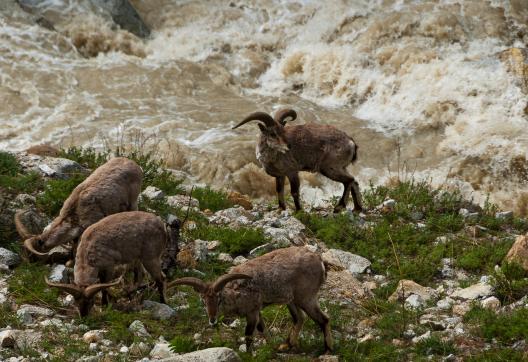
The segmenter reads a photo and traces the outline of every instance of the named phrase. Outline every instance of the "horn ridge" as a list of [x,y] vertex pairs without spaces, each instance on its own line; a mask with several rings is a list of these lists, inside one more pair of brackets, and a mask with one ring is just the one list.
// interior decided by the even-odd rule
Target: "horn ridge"
[[254,112],[248,116],[238,124],[231,129],[235,129],[249,122],[254,120],[263,122],[267,127],[271,127],[272,126],[276,123],[274,119],[268,114],[264,112]]
[[239,279],[252,279],[252,276],[246,275],[248,274],[234,273],[229,273],[221,276],[216,280],[212,286],[212,288],[215,292],[219,292],[228,282]]

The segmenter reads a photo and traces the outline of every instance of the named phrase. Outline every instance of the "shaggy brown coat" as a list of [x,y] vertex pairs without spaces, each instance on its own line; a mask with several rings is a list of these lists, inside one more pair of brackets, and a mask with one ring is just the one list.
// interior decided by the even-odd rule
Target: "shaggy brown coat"
[[290,312],[295,325],[290,333],[287,343],[292,347],[298,347],[298,337],[304,321],[304,312],[320,326],[324,334],[325,350],[332,350],[332,339],[328,316],[320,309],[317,297],[318,292],[325,279],[326,274],[324,265],[320,256],[304,247],[290,247],[276,250],[251,260],[232,269],[229,274],[225,274],[212,283],[205,283],[199,279],[190,277],[177,279],[170,286],[184,284],[190,285],[199,292],[204,300],[211,325],[215,323],[220,312],[226,315],[242,316],[246,318],[247,324],[245,332],[247,349],[251,346],[254,328],[264,332],[264,322],[260,313],[262,308],[271,304],[286,304]]
[[30,235],[22,224],[18,216],[14,216],[17,228],[23,237],[28,238],[24,243],[31,252],[44,253],[56,246],[73,241],[79,237],[86,228],[107,216],[119,212],[137,210],[138,206],[137,201],[141,188],[143,173],[140,167],[132,160],[121,157],[117,157],[110,160],[98,168],[86,179],[76,187],[65,201],[59,214],[47,228],[38,236]]

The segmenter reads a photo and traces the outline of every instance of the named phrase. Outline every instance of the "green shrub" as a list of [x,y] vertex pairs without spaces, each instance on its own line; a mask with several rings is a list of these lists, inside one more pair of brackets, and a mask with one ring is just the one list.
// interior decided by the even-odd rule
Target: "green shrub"
[[528,293],[528,272],[523,267],[516,263],[506,263],[508,262],[502,264],[500,272],[494,272],[493,284],[496,296],[504,303],[511,303],[521,298]]
[[466,247],[457,254],[455,262],[456,266],[472,272],[484,272],[492,269],[495,265],[500,263],[505,257],[513,242],[511,239],[504,239],[495,243],[489,241],[479,245],[468,244]]
[[456,349],[452,341],[443,341],[439,338],[433,335],[432,337],[422,340],[417,343],[415,347],[416,353],[423,356],[436,355],[446,356],[447,355],[456,353]]
[[13,274],[8,280],[8,288],[10,293],[15,299],[18,304],[43,304],[48,307],[60,307],[57,298],[59,293],[57,289],[48,287],[45,282],[44,278],[49,274],[49,268],[38,263],[30,263],[24,262],[15,269]]
[[176,353],[188,353],[196,350],[197,348],[195,345],[194,339],[192,337],[188,336],[176,336],[170,341],[169,346],[172,351]]
[[94,170],[106,162],[110,156],[109,152],[104,151],[100,152],[90,147],[69,147],[71,148],[61,150],[58,156],[72,160],[87,168]]
[[0,152],[0,175],[12,176],[16,176],[20,171],[20,166],[16,158],[13,154],[7,152],[1,151]]
[[86,179],[87,175],[83,174],[76,174],[68,179],[62,180],[63,179],[51,180],[46,184],[45,191],[37,197],[37,207],[51,217],[57,216],[65,201],[69,196],[75,187],[77,187],[80,183]]
[[511,344],[519,340],[528,338],[528,309],[524,308],[515,310],[510,313],[497,314],[496,312],[478,306],[474,306],[463,318],[474,327],[474,332],[479,336],[484,338],[488,341],[495,339],[500,342],[506,344]]
[[221,243],[220,250],[234,255],[239,255],[246,254],[254,248],[268,242],[261,229],[243,228],[234,229],[229,227],[219,227],[211,225],[203,225],[189,232],[193,239],[212,240],[219,240]]
[[228,200],[226,192],[214,190],[208,186],[202,188],[195,188],[192,193],[192,196],[198,200],[200,204],[200,209],[203,210],[208,209],[214,212],[224,209],[229,208],[233,206],[232,202]]

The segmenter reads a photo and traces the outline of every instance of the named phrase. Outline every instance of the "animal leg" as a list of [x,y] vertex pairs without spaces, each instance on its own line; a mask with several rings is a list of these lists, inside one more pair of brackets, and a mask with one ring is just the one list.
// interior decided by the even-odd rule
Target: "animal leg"
[[247,315],[246,316],[246,320],[247,322],[245,330],[245,334],[246,350],[249,352],[251,348],[251,345],[253,341],[253,336],[255,328],[258,322],[260,312],[255,312],[257,313],[251,313]]
[[287,343],[290,348],[294,348],[299,349],[299,339],[298,341],[299,334],[302,329],[304,323],[305,317],[303,311],[294,304],[290,303],[291,304],[287,304],[288,309],[292,317],[294,325],[288,337]]
[[275,178],[276,182],[276,191],[278,195],[278,197],[279,209],[284,210],[286,209],[284,197],[284,191],[285,177],[283,176],[279,176]]
[[160,302],[166,304],[165,293],[166,285],[165,280],[165,276],[161,270],[161,262],[158,258],[153,260],[143,261],[143,265],[144,267],[154,280],[160,295]]
[[336,171],[334,170],[325,170],[320,173],[334,181],[338,182],[343,183],[344,187],[343,194],[337,205],[336,205],[333,212],[339,212],[346,207],[348,200],[348,196],[350,192],[353,198],[354,204],[354,211],[357,212],[362,211],[361,198],[359,190],[359,186],[356,180],[345,169]]
[[289,181],[290,183],[291,193],[294,200],[296,211],[300,211],[301,210],[301,206],[299,198],[300,194],[299,192],[300,188],[300,182],[298,174],[293,174],[288,176]]
[[313,321],[317,323],[320,327],[324,335],[324,342],[325,352],[331,352],[333,348],[333,341],[328,316],[323,312],[321,310],[317,302],[318,301],[313,300],[303,304],[301,307]]
[[265,324],[262,317],[262,315],[259,311],[259,317],[258,322],[256,327],[259,332],[264,333],[265,329]]
[[[113,276],[113,272],[112,272],[108,270],[103,270],[99,272],[99,278],[102,284],[103,283],[108,283],[112,280]],[[105,288],[101,291],[102,293],[102,298],[101,302],[103,306],[107,306],[109,302],[108,292],[107,288]]]

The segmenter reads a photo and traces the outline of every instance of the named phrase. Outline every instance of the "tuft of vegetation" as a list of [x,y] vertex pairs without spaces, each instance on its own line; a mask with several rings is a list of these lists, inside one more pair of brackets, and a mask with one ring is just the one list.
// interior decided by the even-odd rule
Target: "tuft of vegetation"
[[475,305],[464,317],[465,321],[471,324],[474,328],[474,333],[488,341],[496,340],[504,344],[511,344],[519,340],[528,338],[528,308],[522,308],[515,310],[510,313],[504,313],[498,314],[493,311]]
[[189,232],[189,236],[194,239],[211,240],[216,240],[221,241],[220,250],[235,255],[244,255],[256,247],[261,245],[269,241],[264,235],[262,229],[245,228],[243,227],[236,229],[228,227],[221,227],[210,225],[201,225],[201,226]]
[[58,290],[47,286],[44,278],[48,275],[49,271],[48,267],[39,263],[22,262],[14,271],[12,275],[8,280],[8,289],[10,294],[14,297],[17,304],[36,304],[51,308],[60,308],[57,298],[59,294]]
[[173,338],[170,342],[170,348],[173,352],[178,353],[188,353],[196,350],[198,348],[197,347],[193,338],[191,337],[179,335]]
[[416,353],[419,355],[425,356],[436,355],[445,356],[456,353],[456,349],[452,341],[444,341],[436,336],[432,336],[432,337],[422,340],[417,343],[415,347]]
[[93,148],[89,147],[72,147],[60,150],[59,157],[60,157],[72,160],[87,168],[94,170],[106,162],[110,156],[109,152],[103,151],[97,151]]
[[0,175],[12,176],[16,176],[20,171],[20,166],[16,158],[13,154],[7,152],[1,151],[0,152]]
[[499,264],[504,258],[513,243],[513,239],[509,238],[508,239],[504,239],[494,243],[494,242],[485,241],[477,244],[468,244],[461,252],[455,260],[455,265],[468,271],[473,272],[484,272],[492,270],[495,265]]
[[37,204],[38,208],[50,216],[54,217],[58,215],[60,210],[62,207],[65,200],[69,197],[71,193],[80,183],[86,179],[87,175],[85,174],[75,174],[67,179],[57,179],[48,181],[45,188],[44,192],[37,197]]
[[208,186],[201,188],[195,188],[192,193],[192,196],[198,200],[200,205],[200,209],[203,210],[209,209],[213,212],[220,210],[229,208],[233,206],[233,204],[229,199],[228,201],[227,193],[223,191],[214,190]]
[[528,294],[528,272],[520,265],[514,262],[510,263],[507,262],[502,264],[500,271],[494,272],[492,282],[495,291],[495,295],[500,299],[502,303],[511,303],[519,299]]

